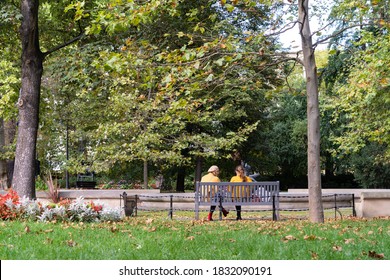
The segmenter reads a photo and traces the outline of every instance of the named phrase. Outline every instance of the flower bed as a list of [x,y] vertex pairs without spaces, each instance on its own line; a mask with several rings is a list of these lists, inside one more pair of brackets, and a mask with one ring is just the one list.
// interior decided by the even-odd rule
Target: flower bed
[[14,190],[10,190],[6,195],[0,195],[0,219],[5,220],[24,219],[43,222],[54,221],[87,222],[112,221],[118,221],[122,220],[122,214],[119,208],[115,209],[107,207],[103,204],[94,203],[94,201],[86,202],[82,196],[72,201],[68,199],[64,199],[57,203],[44,203],[33,200],[30,200],[24,197],[20,198]]

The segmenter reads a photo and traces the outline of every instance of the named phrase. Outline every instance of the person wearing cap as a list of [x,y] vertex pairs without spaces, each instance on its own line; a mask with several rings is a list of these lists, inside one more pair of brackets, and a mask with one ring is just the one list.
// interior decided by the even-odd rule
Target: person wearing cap
[[[214,165],[212,165],[208,170],[208,174],[204,175],[201,179],[201,182],[220,182],[220,180],[218,176],[219,174],[219,170],[218,166]],[[213,220],[212,217],[214,210],[215,212],[216,206],[211,204],[210,209],[208,216],[208,220],[211,221]],[[229,212],[226,209],[222,208],[222,212],[225,217],[226,217]],[[214,197],[215,193],[215,191],[213,187],[211,196]]]

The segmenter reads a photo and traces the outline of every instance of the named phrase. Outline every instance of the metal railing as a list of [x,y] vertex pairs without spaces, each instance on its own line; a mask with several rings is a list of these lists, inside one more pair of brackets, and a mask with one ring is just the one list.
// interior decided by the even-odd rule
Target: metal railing
[[[167,217],[173,219],[174,213],[183,212],[190,212],[195,213],[195,219],[199,219],[199,212],[207,212],[210,210],[197,208],[197,195],[186,195],[184,192],[183,195],[176,194],[156,195],[129,195],[125,192],[120,195],[120,206],[124,211],[126,216],[136,217],[139,212],[167,212]],[[281,211],[290,212],[297,212],[308,211],[309,207],[283,207],[283,200],[287,199],[293,203],[308,199],[308,195],[278,195],[274,194],[263,204],[268,206],[257,209],[244,209],[240,212],[271,212],[271,219],[275,221],[279,219],[279,214]],[[333,206],[329,202],[329,207],[324,207],[324,210],[334,209],[334,218],[336,219],[338,213],[342,219],[341,208],[351,208],[352,215],[356,218],[355,199],[354,194],[332,194],[330,195],[323,195],[321,199],[328,201],[333,200]],[[235,201],[227,201],[225,196],[220,195],[212,204],[218,207],[221,214],[222,212],[222,207],[229,205],[235,205]],[[162,206],[159,207],[146,207],[138,206],[146,201],[154,201]],[[246,202],[251,204],[240,204],[244,205],[261,206],[257,200],[257,204],[253,201]],[[183,200],[186,200],[187,207],[183,207]],[[202,206],[207,206],[212,205],[203,203]]]

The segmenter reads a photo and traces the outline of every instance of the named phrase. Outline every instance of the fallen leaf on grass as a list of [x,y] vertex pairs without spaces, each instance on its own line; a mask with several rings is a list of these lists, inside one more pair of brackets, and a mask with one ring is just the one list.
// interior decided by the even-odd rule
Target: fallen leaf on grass
[[112,233],[118,232],[120,230],[115,226],[113,227],[111,227],[110,230]]
[[47,239],[44,241],[44,244],[52,244],[53,243],[53,239],[49,238],[45,238]]
[[313,240],[317,239],[317,237],[313,235],[305,235],[304,238],[304,240]]
[[0,243],[0,247],[4,246],[5,247],[10,248],[8,249],[13,249],[14,247],[14,245],[10,244],[4,244]]
[[317,253],[312,251],[311,254],[312,259],[317,260],[319,257]]
[[288,235],[282,238],[283,242],[287,242],[292,240],[296,240],[296,238],[295,237],[291,235]]
[[379,259],[384,259],[385,257],[383,253],[379,254],[374,251],[369,251],[369,252],[368,256],[372,258]]
[[198,225],[203,225],[208,224],[209,220],[208,222],[206,218],[202,218],[204,219],[201,219],[194,221],[191,222],[191,226]]
[[75,241],[71,240],[67,240],[66,243],[69,247],[75,247],[77,244]]
[[332,247],[334,251],[337,251],[341,252],[342,251],[342,247],[340,246],[335,245],[335,246]]
[[186,238],[186,239],[191,241],[195,239],[195,237],[194,236],[190,236]]
[[348,239],[345,239],[344,242],[346,244],[354,244],[354,239],[352,238]]

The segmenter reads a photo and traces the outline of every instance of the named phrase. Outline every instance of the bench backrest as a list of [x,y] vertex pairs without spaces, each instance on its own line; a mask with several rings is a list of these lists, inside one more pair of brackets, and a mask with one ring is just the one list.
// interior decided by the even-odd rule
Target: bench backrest
[[242,182],[238,183],[226,182],[213,183],[209,182],[196,182],[195,201],[196,205],[218,205],[221,200],[223,205],[272,205],[274,196],[278,200],[279,190],[279,180],[274,182]]

